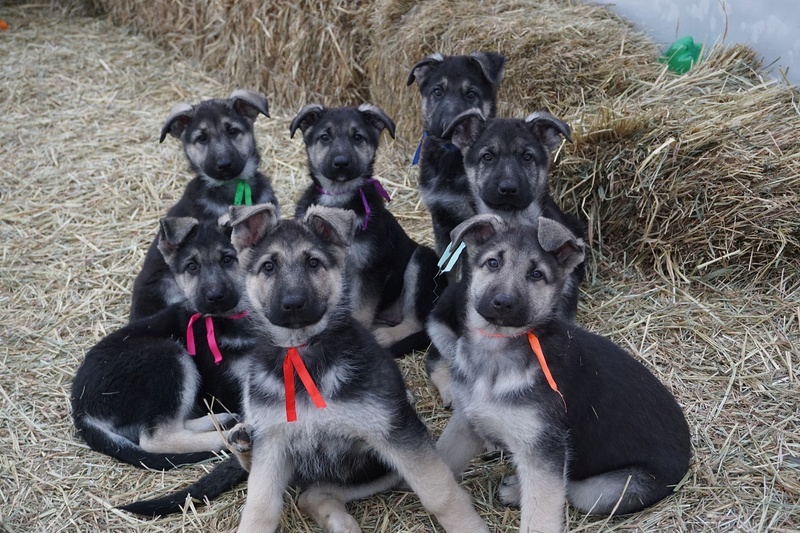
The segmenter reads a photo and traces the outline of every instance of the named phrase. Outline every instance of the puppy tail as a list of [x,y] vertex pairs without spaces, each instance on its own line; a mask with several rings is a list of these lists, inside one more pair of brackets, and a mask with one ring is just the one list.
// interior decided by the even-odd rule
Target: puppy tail
[[188,497],[197,500],[202,504],[214,499],[247,479],[248,473],[241,466],[237,459],[229,458],[221,463],[213,470],[188,487],[164,497],[141,501],[118,507],[121,509],[132,513],[149,517],[162,516],[182,512],[181,506],[186,504]]

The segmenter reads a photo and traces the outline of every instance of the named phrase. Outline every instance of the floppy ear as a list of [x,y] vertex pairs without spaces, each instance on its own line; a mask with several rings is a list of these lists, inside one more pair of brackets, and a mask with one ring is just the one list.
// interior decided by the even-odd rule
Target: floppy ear
[[469,246],[473,247],[482,245],[497,233],[505,229],[506,224],[499,216],[491,214],[482,214],[471,217],[454,228],[451,232],[451,243],[456,244],[463,241]]
[[197,219],[190,217],[164,217],[159,222],[159,231],[157,247],[166,260],[168,255],[172,254],[189,236],[199,223]]
[[369,124],[378,131],[379,134],[385,127],[392,138],[395,139],[395,124],[389,116],[382,110],[378,107],[371,104],[363,104],[358,107],[358,111],[362,113]]
[[160,132],[159,143],[163,142],[167,135],[170,134],[179,139],[193,116],[193,106],[187,103],[181,102],[173,105],[169,115]]
[[352,244],[355,233],[356,225],[355,227],[356,216],[354,211],[350,210],[312,205],[307,211],[303,221],[308,226],[310,230],[324,241],[340,246],[345,247]]
[[537,111],[525,118],[525,122],[532,133],[537,136],[546,147],[551,151],[558,147],[561,143],[561,139],[559,135],[563,135],[571,144],[570,130],[569,126],[549,113],[544,111]]
[[262,114],[269,118],[268,101],[267,97],[257,92],[246,90],[234,90],[229,97],[233,109],[251,121],[255,121],[258,115]]
[[554,255],[559,265],[570,271],[584,260],[585,256],[583,239],[578,238],[567,228],[558,222],[541,216],[538,220],[538,225],[537,236],[540,244],[545,251]]
[[263,238],[274,230],[278,223],[277,209],[272,203],[247,206],[242,205],[229,207],[229,222],[232,227],[231,242],[238,253],[247,248],[252,247],[259,243]]
[[309,104],[304,106],[290,124],[290,138],[293,138],[295,131],[299,128],[303,133],[310,127],[318,121],[324,109],[320,104]]
[[442,55],[438,53],[435,53],[423,59],[413,66],[407,79],[407,86],[409,86],[416,81],[418,85],[421,85],[426,77],[434,67],[441,63],[444,59]]
[[499,84],[503,77],[504,69],[505,57],[500,54],[492,52],[476,52],[469,54],[470,60],[477,63],[480,67],[484,75],[491,84],[496,88]]
[[475,141],[483,130],[485,126],[486,119],[481,111],[477,109],[469,109],[456,116],[447,127],[441,136],[445,139],[450,139],[452,143],[460,149],[462,153],[466,153],[469,148]]

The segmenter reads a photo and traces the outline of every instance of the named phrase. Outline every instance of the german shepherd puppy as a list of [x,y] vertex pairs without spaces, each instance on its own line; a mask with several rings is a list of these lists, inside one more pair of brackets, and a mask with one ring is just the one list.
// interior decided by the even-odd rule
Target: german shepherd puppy
[[455,356],[451,363],[454,412],[436,447],[458,475],[487,440],[509,450],[518,475],[501,488],[501,497],[506,503],[522,505],[521,531],[563,532],[565,500],[585,513],[622,514],[638,511],[670,495],[688,470],[691,452],[689,428],[679,405],[660,381],[621,347],[559,318],[560,296],[571,272],[583,259],[583,247],[572,231],[555,221],[542,217],[536,226],[509,225],[496,215],[479,215],[455,228],[452,239],[466,241],[471,274],[464,296],[466,311],[458,339],[439,338],[433,330],[430,335],[437,345],[455,342]]
[[[245,417],[252,440],[252,456],[247,495],[239,532],[268,532],[277,530],[287,484],[297,484],[305,491],[298,504],[312,515],[326,532],[359,532],[359,526],[343,505],[354,493],[368,494],[377,487],[386,488],[398,479],[387,471],[387,467],[397,470],[448,532],[489,532],[486,526],[471,506],[468,495],[459,488],[444,462],[437,456],[431,437],[408,400],[402,376],[393,359],[352,316],[346,264],[347,248],[353,241],[356,215],[351,211],[315,206],[308,207],[304,218],[279,221],[271,205],[232,208],[233,238],[245,276],[247,293],[264,336],[248,358],[249,366],[244,384]],[[163,499],[135,504],[124,509],[148,515],[178,511],[186,492]],[[206,487],[228,485],[220,479],[237,474],[231,463],[225,463],[194,486],[191,495],[213,497]]]
[[413,66],[407,80],[407,86],[416,82],[422,98],[422,109],[424,132],[420,147],[420,171],[419,182],[421,198],[431,214],[437,255],[441,255],[449,241],[450,233],[454,227],[476,213],[475,201],[465,173],[461,151],[451,143],[446,132],[448,127],[457,116],[470,109],[480,110],[487,117],[495,116],[496,109],[496,95],[503,73],[505,58],[500,54],[489,52],[476,52],[468,55],[444,56],[438,53],[428,56]]
[[[136,466],[162,469],[206,459],[225,447],[225,439],[215,426],[234,422],[234,417],[228,411],[241,412],[241,387],[234,374],[237,361],[253,342],[240,315],[246,302],[241,296],[237,255],[230,241],[230,231],[209,220],[200,221],[187,217],[161,219],[157,246],[184,297],[184,301],[167,307],[154,315],[136,320],[106,337],[88,351],[76,374],[71,391],[72,414],[76,428],[91,448]],[[219,414],[214,417],[204,416],[209,410]],[[186,351],[193,343],[194,358]]]
[[[236,90],[226,99],[211,99],[192,105],[185,103],[175,104],[161,131],[160,142],[169,134],[181,140],[189,164],[196,177],[189,182],[182,197],[166,214],[170,217],[188,217],[218,220],[239,197],[241,203],[277,203],[269,178],[257,170],[260,159],[252,126],[259,113],[269,117],[267,97],[251,91]],[[148,250],[142,269],[134,282],[130,321],[154,314],[168,305],[182,301],[184,297],[158,250],[154,241]]]
[[[545,112],[533,113],[525,119],[486,119],[480,110],[468,110],[458,116],[448,125],[445,133],[463,154],[467,181],[475,199],[477,212],[483,214],[495,214],[512,224],[532,225],[542,216],[555,220],[567,226],[582,245],[586,226],[577,216],[563,213],[549,193],[549,171],[552,151],[560,145],[562,136],[571,142],[569,125]],[[454,295],[464,288],[442,296],[431,316],[431,327],[450,328],[453,336],[458,336],[459,318],[465,311]],[[578,303],[578,288],[585,275],[584,263],[580,262],[572,271],[562,289],[559,311],[564,320],[574,321]],[[445,404],[449,404],[447,364],[435,348],[427,353],[426,367]]]
[[361,107],[330,108],[314,105],[305,106],[292,121],[289,132],[293,136],[298,129],[302,131],[307,153],[311,183],[297,204],[295,216],[303,216],[311,204],[348,209],[356,212],[358,231],[348,253],[350,264],[354,271],[351,283],[354,314],[357,320],[374,333],[379,343],[397,356],[428,347],[430,342],[425,333],[425,322],[437,297],[437,288],[445,285],[445,280],[437,281],[437,258],[434,251],[413,241],[384,205],[389,196],[373,176],[373,168],[381,133],[385,128],[394,139],[395,123],[378,107],[364,103]]

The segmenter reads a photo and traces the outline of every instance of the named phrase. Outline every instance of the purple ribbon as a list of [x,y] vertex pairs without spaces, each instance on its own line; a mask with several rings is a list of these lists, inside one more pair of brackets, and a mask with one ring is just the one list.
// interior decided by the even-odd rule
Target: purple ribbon
[[[366,196],[363,190],[363,185],[358,189],[365,211],[365,217],[362,226],[362,231],[366,231],[368,225],[368,221],[371,214],[371,209],[366,198]],[[377,179],[371,178],[366,180],[364,185],[371,184],[383,199],[387,202],[391,201],[390,195],[380,183]],[[317,189],[321,194],[334,196],[347,193],[332,193],[323,189],[321,186],[317,186]]]

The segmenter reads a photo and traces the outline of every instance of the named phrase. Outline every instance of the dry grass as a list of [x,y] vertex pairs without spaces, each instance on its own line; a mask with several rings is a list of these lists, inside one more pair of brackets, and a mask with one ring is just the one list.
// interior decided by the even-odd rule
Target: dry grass
[[[607,520],[570,513],[570,530],[703,531],[795,531],[800,529],[800,359],[796,347],[800,338],[798,219],[797,92],[760,81],[748,50],[719,50],[707,65],[680,79],[632,63],[619,90],[602,89],[581,100],[559,100],[577,87],[556,82],[547,100],[576,128],[576,144],[564,148],[554,168],[554,182],[564,205],[577,205],[592,218],[593,277],[584,285],[579,320],[590,329],[605,334],[641,358],[678,397],[692,428],[695,458],[679,494],[640,514]],[[233,491],[207,507],[190,508],[183,516],[144,522],[112,509],[141,496],[164,493],[197,478],[208,464],[163,474],[135,469],[89,450],[74,436],[68,406],[68,386],[85,350],[126,320],[131,285],[162,212],[179,196],[188,178],[182,154],[174,142],[157,143],[157,134],[172,102],[227,95],[236,82],[222,83],[210,72],[102,19],[74,17],[33,6],[15,6],[1,11],[12,30],[0,34],[0,160],[2,262],[0,266],[0,317],[5,327],[0,337],[0,447],[0,526],[7,531],[228,531],[235,528],[245,491]],[[273,119],[260,119],[256,127],[266,169],[287,208],[306,181],[301,140],[288,140],[288,123],[299,102],[280,106],[273,97]],[[414,237],[430,243],[428,220],[415,192],[416,170],[406,165],[415,140],[406,136],[385,144],[377,170],[394,197],[391,208]],[[435,531],[436,527],[412,495],[395,493],[352,505],[364,531]],[[493,531],[515,531],[519,514],[498,504],[495,491],[508,464],[498,456],[475,462],[464,483]],[[434,432],[440,431],[449,415],[438,407],[418,356],[403,361],[403,369],[417,396],[419,410]],[[285,531],[317,531],[295,508],[287,495]],[[395,2],[388,13],[397,24],[413,3]],[[559,13],[541,13],[549,29],[562,24]],[[294,96],[311,99],[318,89],[300,85]],[[577,10],[567,30],[587,24]],[[385,82],[405,92],[403,75]],[[509,91],[524,73],[509,71]],[[599,25],[605,15],[592,7]]]

